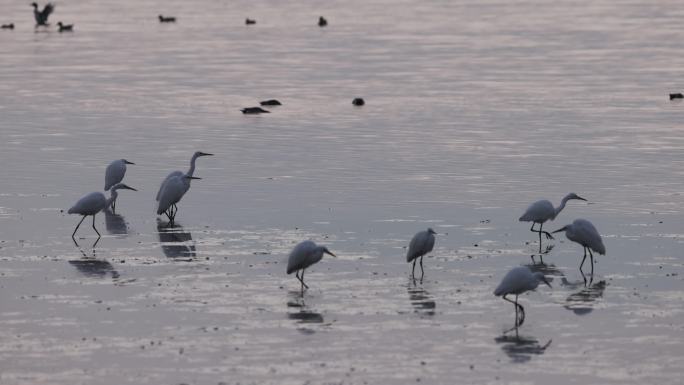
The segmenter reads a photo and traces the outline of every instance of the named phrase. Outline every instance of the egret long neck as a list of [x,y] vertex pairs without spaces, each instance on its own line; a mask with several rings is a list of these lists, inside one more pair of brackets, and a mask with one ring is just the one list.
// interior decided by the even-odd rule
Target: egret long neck
[[563,198],[560,205],[556,208],[555,209],[554,219],[564,208],[565,207],[567,202],[569,199],[567,196]]
[[191,160],[191,164],[189,169],[186,175],[191,176],[193,176],[195,169],[195,163],[198,156],[194,154]]

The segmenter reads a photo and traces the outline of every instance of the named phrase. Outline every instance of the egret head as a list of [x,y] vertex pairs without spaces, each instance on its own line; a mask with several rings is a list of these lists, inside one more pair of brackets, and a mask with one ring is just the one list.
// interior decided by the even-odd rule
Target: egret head
[[574,193],[569,193],[566,197],[565,199],[568,200],[574,199],[579,200],[587,201],[587,200],[581,197]]
[[121,160],[125,163],[123,164],[129,164],[134,165],[136,164],[125,159],[123,159]]
[[336,255],[331,252],[328,248],[323,246],[322,248],[324,253],[325,253],[333,257],[336,257]]
[[556,233],[564,231],[566,231],[570,225],[566,225],[559,229],[552,232],[552,233]]
[[437,234],[432,228],[428,228],[427,231],[429,234]]
[[212,156],[214,155],[210,153],[200,152],[202,151],[197,151],[196,153],[195,151],[194,157],[207,156]]
[[553,288],[552,287],[549,282],[546,278],[543,273],[539,272],[535,272],[533,275],[540,283],[542,282],[544,283],[551,288]]
[[135,191],[139,191],[138,190],[127,185],[123,183],[119,183],[117,184],[111,188],[111,190],[112,192],[119,189],[127,189]]

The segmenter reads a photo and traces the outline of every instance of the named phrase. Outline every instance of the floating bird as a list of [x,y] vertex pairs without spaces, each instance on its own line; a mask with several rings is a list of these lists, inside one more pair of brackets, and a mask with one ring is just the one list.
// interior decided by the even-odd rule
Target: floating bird
[[270,111],[265,110],[259,107],[249,107],[247,108],[241,109],[242,113],[245,114],[253,114],[270,113]]
[[365,103],[364,99],[360,98],[355,98],[354,100],[353,98],[352,104],[355,106],[361,106],[365,105]]
[[174,23],[176,22],[176,18],[174,17],[164,17],[164,16],[160,14],[158,17],[160,23]]
[[251,25],[256,24],[256,20],[247,18],[245,20],[245,24],[247,25]]
[[177,210],[176,203],[178,203],[190,187],[190,181],[193,179],[202,179],[186,174],[182,175],[174,176],[166,180],[163,184],[159,194],[157,215],[166,214],[170,224],[173,224]]
[[278,106],[283,105],[278,100],[274,99],[268,99],[270,100],[261,101],[260,104],[262,106]]
[[323,27],[327,26],[328,23],[326,19],[322,16],[319,17],[318,25],[319,27]]
[[[530,290],[534,290],[542,282],[551,287],[550,283],[546,279],[543,273],[539,272],[533,273],[528,267],[522,266],[511,269],[504,277],[499,285],[494,292],[494,296],[503,296],[503,299],[514,304],[516,311],[516,326],[520,326],[524,322],[525,314],[523,306],[518,303],[518,295]],[[505,297],[510,294],[515,294],[515,302]],[[520,319],[519,317],[520,310]]]
[[591,277],[593,281],[593,255],[592,250],[599,253],[601,255],[605,255],[606,250],[600,235],[592,223],[584,219],[576,219],[573,223],[565,226],[553,232],[554,233],[565,231],[566,237],[570,240],[583,246],[584,250],[584,255],[579,268],[581,273],[583,274],[582,267],[587,255],[587,250],[589,250],[591,266]]
[[47,21],[49,16],[55,10],[55,5],[51,3],[46,4],[42,11],[38,11],[38,4],[34,2],[30,5],[32,5],[34,9],[34,17],[36,21],[36,26],[46,26],[48,25]]
[[[568,200],[574,199],[586,201],[586,199],[580,197],[574,193],[570,193],[563,198],[559,207],[554,208],[551,202],[547,200],[540,200],[533,203],[529,206],[525,212],[519,219],[519,221],[534,222],[530,230],[530,231],[539,233],[539,252],[541,253],[542,238],[541,237],[542,233],[546,235],[547,239],[553,239],[553,236],[549,233],[542,230],[544,222],[549,220],[553,221],[556,217],[564,208]],[[540,224],[539,230],[535,230],[534,226],[537,222]]]
[[[174,171],[167,175],[167,176],[161,184],[155,199],[158,201],[160,200],[160,196],[165,185],[171,178],[184,175],[187,175],[191,177],[194,175],[196,159],[202,156],[212,156],[213,154],[198,151],[193,154],[190,163],[190,167],[186,174],[179,170]],[[187,188],[183,192],[184,195],[190,187],[190,182],[191,178],[187,180]],[[172,205],[173,211],[177,210],[175,203]],[[171,217],[169,212],[167,216]]]
[[0,26],[0,29],[14,29],[14,24],[12,23],[8,24],[4,24]]
[[68,210],[68,214],[78,214],[83,216],[83,217],[76,227],[71,237],[74,238],[76,232],[85,218],[88,216],[93,216],[93,228],[98,235],[98,239],[101,236],[95,226],[95,215],[99,212],[107,208],[115,202],[118,196],[117,189],[127,189],[137,191],[137,190],[122,183],[119,183],[111,188],[110,198],[108,200],[102,192],[92,192],[79,199],[75,205]]
[[[318,246],[313,241],[307,240],[296,245],[290,254],[288,259],[287,274],[291,274],[292,272],[296,272],[296,277],[301,283],[301,293],[303,293],[305,286],[308,290],[308,286],[304,282],[304,270],[310,266],[320,261],[325,253],[335,257],[337,256],[331,252],[324,246]],[[301,277],[298,275],[301,269]]]
[[684,99],[684,95],[681,93],[670,93],[669,96],[670,100],[679,99]]
[[72,32],[73,30],[73,24],[67,25],[63,24],[60,20],[57,24],[59,28],[59,32]]
[[423,265],[423,256],[433,250],[435,239],[435,234],[437,234],[433,229],[429,228],[425,231],[422,231],[415,234],[410,243],[407,254],[406,259],[409,264],[413,260],[412,277],[415,277],[415,268],[416,262],[420,257],[421,279],[424,274]]

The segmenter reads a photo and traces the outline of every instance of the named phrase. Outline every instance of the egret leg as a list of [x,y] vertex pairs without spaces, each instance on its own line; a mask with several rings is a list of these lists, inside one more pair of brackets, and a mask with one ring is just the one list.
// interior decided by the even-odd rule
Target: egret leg
[[[515,310],[516,326],[520,326],[524,320],[524,308],[520,305],[517,303],[518,295],[516,295],[516,297],[515,301],[511,300],[505,296],[509,294],[504,294],[503,299],[509,302],[514,304],[515,308]],[[519,308],[522,313],[522,320],[519,316]]]
[[299,275],[298,276],[299,271],[296,272],[296,276],[299,281],[300,281],[302,285],[302,290],[305,286],[308,290],[309,286],[305,284],[303,280],[304,272],[303,268],[302,271],[301,279]]
[[423,262],[423,257],[422,255],[420,259],[421,275],[421,281],[424,275]]
[[540,236],[541,238],[541,233],[545,234],[547,238],[548,239],[552,240],[555,239],[550,233],[542,230],[543,226],[543,222],[542,224],[541,222],[539,232],[540,232]]
[[73,233],[72,234],[72,239],[76,240],[74,238],[74,237],[76,233],[76,232],[86,217],[87,216],[82,216],[82,219],[81,220],[76,227]]
[[587,254],[586,256],[586,252],[587,248],[585,246],[584,249],[584,254],[582,262],[581,263],[579,268],[581,272],[582,271],[582,267],[585,261]]
[[593,257],[593,254],[590,248],[586,248],[589,250],[591,266],[591,270],[590,285],[593,281],[594,267]]
[[414,259],[413,264],[412,272],[412,276],[415,280],[415,271],[416,259]]
[[95,231],[98,235],[98,238],[102,236],[101,235],[97,229],[96,230],[95,223],[95,217],[97,216],[93,215],[93,222],[92,226]]
[[114,201],[111,206],[112,208],[112,213],[116,214],[115,213],[115,211],[116,201]]

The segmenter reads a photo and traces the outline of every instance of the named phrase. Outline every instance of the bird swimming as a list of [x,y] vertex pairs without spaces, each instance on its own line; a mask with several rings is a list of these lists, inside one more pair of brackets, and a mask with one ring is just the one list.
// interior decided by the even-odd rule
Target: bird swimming
[[60,20],[57,24],[59,28],[59,32],[72,32],[73,30],[73,24],[67,25],[63,24]]
[[605,255],[606,249],[603,243],[600,235],[594,226],[590,221],[583,219],[577,219],[572,223],[552,232],[555,233],[565,231],[566,236],[569,240],[577,243],[583,246],[584,250],[584,255],[579,268],[583,276],[582,267],[587,257],[587,250],[589,251],[591,266],[591,277],[593,281],[593,255],[592,250],[599,253],[601,255]]
[[51,3],[47,3],[43,9],[39,12],[37,3],[33,2],[32,5],[34,9],[34,17],[36,21],[36,26],[47,26],[48,24],[47,22],[50,15],[55,9],[55,5]]
[[247,18],[245,20],[245,24],[248,25],[252,25],[256,24],[256,20]]
[[270,111],[265,110],[259,107],[247,107],[249,108],[245,108],[241,109],[242,113],[245,114],[253,114],[270,113]]
[[263,106],[278,106],[282,105],[282,103],[275,99],[268,99],[270,100],[265,100],[260,102],[260,105]]
[[160,23],[175,23],[176,21],[176,17],[164,17],[164,16],[160,14],[158,17]]
[[670,100],[679,99],[684,99],[684,94],[680,93],[670,93],[669,96]]
[[14,24],[12,23],[8,23],[10,24],[2,24],[0,27],[0,29],[14,29]]
[[[302,296],[305,286],[308,290],[308,286],[304,282],[304,273],[305,269],[321,260],[324,253],[336,257],[336,255],[331,252],[324,246],[319,246],[311,240],[306,240],[296,245],[289,255],[287,269],[286,271],[288,275],[296,271],[296,277],[301,283],[301,290]],[[301,278],[298,274],[301,269]]]
[[[538,272],[533,273],[527,266],[520,266],[512,269],[506,274],[494,292],[494,296],[503,296],[503,299],[514,304],[516,312],[516,327],[520,326],[524,322],[525,316],[525,312],[523,306],[518,303],[518,295],[528,291],[536,289],[538,285],[543,282],[550,287],[552,287],[542,272]],[[515,302],[505,297],[510,294],[515,294]]]
[[432,251],[435,243],[435,234],[437,234],[433,229],[429,228],[427,230],[416,233],[410,242],[406,257],[406,261],[409,263],[413,261],[412,275],[415,279],[415,268],[416,262],[420,257],[421,276],[421,280],[424,274],[423,265],[423,256]]
[[106,209],[114,203],[118,196],[117,190],[122,189],[137,190],[122,183],[114,185],[111,189],[110,196],[108,200],[102,192],[93,192],[86,195],[81,198],[68,210],[68,214],[78,214],[83,216],[72,234],[72,238],[74,238],[76,232],[85,218],[88,216],[93,216],[93,228],[98,235],[98,239],[101,235],[95,226],[95,215],[99,212]]
[[355,106],[361,106],[365,105],[365,103],[364,99],[360,98],[355,98],[354,100],[353,98],[352,104]]
[[318,25],[319,27],[323,27],[327,26],[328,23],[326,19],[322,16],[319,17]]

